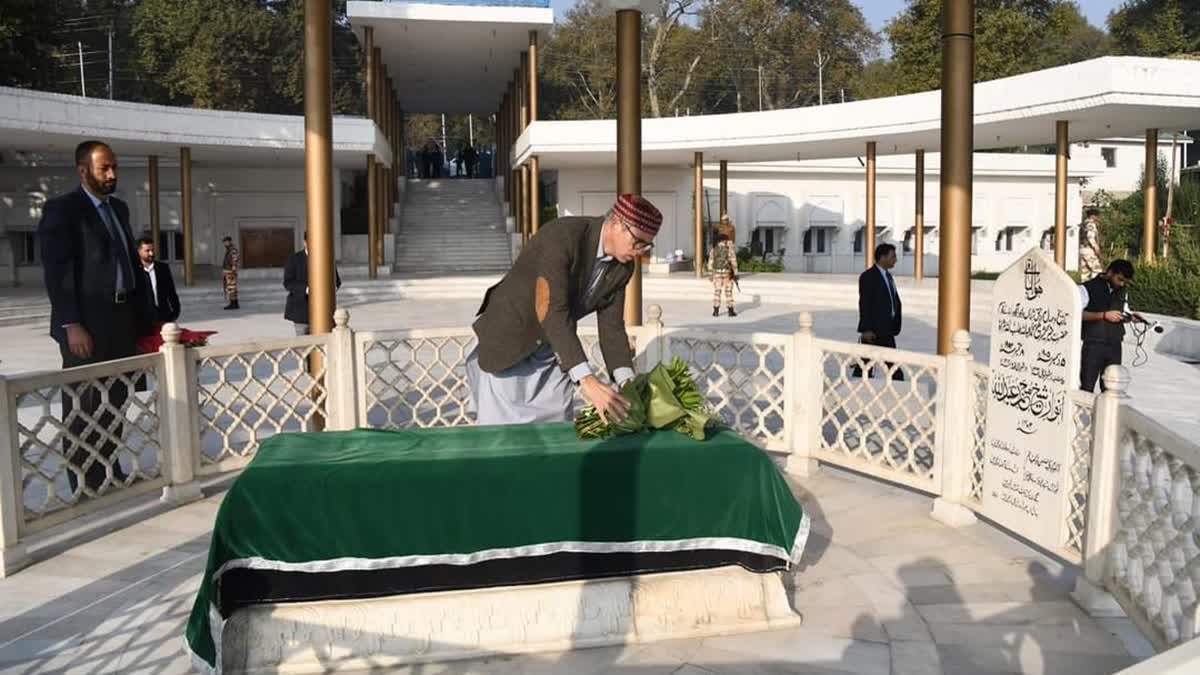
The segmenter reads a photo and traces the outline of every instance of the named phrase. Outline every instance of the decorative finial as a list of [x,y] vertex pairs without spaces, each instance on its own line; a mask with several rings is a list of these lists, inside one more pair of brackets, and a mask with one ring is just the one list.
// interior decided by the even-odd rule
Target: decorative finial
[[648,308],[647,314],[651,322],[656,323],[661,323],[663,311],[661,306],[657,304],[651,304]]
[[811,312],[801,311],[798,316],[799,329],[801,333],[811,333],[813,328],[814,322]]
[[160,333],[163,339],[165,345],[177,345],[179,344],[182,331],[177,323],[171,322],[163,324]]
[[1102,375],[1102,381],[1106,392],[1113,392],[1119,398],[1123,398],[1127,397],[1127,393],[1131,378],[1130,372],[1126,367],[1119,365],[1110,365],[1104,371]]
[[334,313],[335,328],[343,328],[347,327],[349,320],[349,312],[344,308],[338,307]]
[[957,329],[952,336],[953,353],[959,355],[967,355],[970,353],[971,339],[970,333],[966,330],[962,329]]

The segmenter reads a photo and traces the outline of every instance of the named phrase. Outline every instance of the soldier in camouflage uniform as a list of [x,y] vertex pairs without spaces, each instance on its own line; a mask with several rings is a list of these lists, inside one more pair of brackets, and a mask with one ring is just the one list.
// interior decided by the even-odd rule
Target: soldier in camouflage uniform
[[1085,281],[1089,280],[1105,272],[1101,257],[1098,227],[1099,218],[1096,210],[1089,210],[1086,220],[1080,227],[1079,246],[1079,270],[1081,279]]
[[225,252],[222,269],[222,276],[224,288],[228,303],[224,310],[234,310],[239,309],[238,294],[238,273],[240,266],[240,254],[233,244],[231,237],[223,237]]
[[707,267],[712,276],[713,288],[713,316],[719,316],[723,294],[729,317],[737,316],[733,299],[734,283],[737,278],[737,260],[734,242],[735,226],[728,220],[723,218],[717,231],[714,244],[709,253]]

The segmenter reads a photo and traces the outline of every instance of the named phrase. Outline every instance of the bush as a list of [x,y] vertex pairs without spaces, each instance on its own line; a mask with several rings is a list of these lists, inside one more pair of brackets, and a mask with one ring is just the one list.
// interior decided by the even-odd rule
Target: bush
[[756,257],[752,256],[749,246],[744,246],[737,249],[738,270],[743,273],[750,272],[762,272],[775,273],[782,272],[784,268],[781,254],[773,258],[769,255],[761,257]]
[[[1097,197],[1101,207],[1101,240],[1105,264],[1116,258],[1126,258],[1135,261],[1135,276],[1129,289],[1130,303],[1134,310],[1196,319],[1200,318],[1200,226],[1200,186],[1193,184],[1175,185],[1173,216],[1175,223],[1170,229],[1168,258],[1150,266],[1138,260],[1141,251],[1144,193],[1140,190],[1121,200],[1114,200],[1102,194]],[[1166,213],[1166,185],[1159,184],[1159,214]],[[1158,255],[1162,253],[1160,236]]]

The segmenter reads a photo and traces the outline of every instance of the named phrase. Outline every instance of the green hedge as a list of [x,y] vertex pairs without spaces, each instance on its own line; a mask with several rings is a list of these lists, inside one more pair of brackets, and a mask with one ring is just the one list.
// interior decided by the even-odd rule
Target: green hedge
[[1135,276],[1129,287],[1130,307],[1135,311],[1161,314],[1200,320],[1200,275],[1186,273],[1180,266],[1168,264],[1150,265],[1139,262],[1135,264]]
[[784,268],[782,256],[775,256],[773,259],[771,256],[753,257],[748,246],[742,246],[737,251],[738,268],[741,273],[753,272],[760,272],[775,273],[782,272]]

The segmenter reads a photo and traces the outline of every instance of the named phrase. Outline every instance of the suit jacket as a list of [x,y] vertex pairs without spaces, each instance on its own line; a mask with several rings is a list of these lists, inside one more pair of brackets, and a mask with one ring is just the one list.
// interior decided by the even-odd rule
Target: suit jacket
[[[154,266],[156,284],[151,284],[149,276],[142,265],[138,263],[138,270],[144,278],[143,283],[147,290],[146,297],[149,302],[148,309],[152,314],[157,322],[175,322],[181,314],[181,305],[170,268],[167,264],[160,261],[155,261]],[[156,287],[157,295],[153,294]],[[157,304],[151,298],[156,298]]]
[[482,371],[498,373],[524,360],[546,343],[553,349],[563,370],[567,371],[588,360],[576,332],[578,320],[593,312],[597,313],[600,346],[609,373],[621,367],[632,368],[632,358],[624,322],[625,287],[633,272],[633,263],[610,262],[592,294],[584,298],[596,261],[604,218],[592,217],[562,217],[547,223],[525,246],[510,270],[501,281],[486,292],[473,328],[479,340],[479,363]]
[[[80,185],[76,190],[51,199],[45,203],[38,229],[38,236],[46,290],[51,304],[50,334],[61,344],[66,345],[65,324],[81,323],[92,335],[109,330],[116,285],[116,267],[119,252],[91,199]],[[146,277],[131,266],[127,273],[131,288],[129,301],[136,308],[134,334],[144,334],[151,329],[152,318],[144,306]],[[137,257],[132,247],[134,241],[129,225],[129,211],[125,202],[110,196],[110,203],[129,245],[128,258],[132,266]]]
[[[303,249],[292,254],[285,265],[283,285],[287,289],[288,293],[285,304],[284,318],[295,323],[310,324],[310,319],[308,297],[308,275],[307,254]],[[340,277],[335,268],[335,287],[340,288],[341,282]]]
[[[859,319],[857,331],[861,333],[870,331],[881,337],[894,337],[901,332],[902,318],[902,304],[893,280],[894,296],[890,290],[881,273],[881,268],[873,266],[861,273],[858,281],[859,295]],[[892,302],[894,302],[895,313],[892,317]],[[891,302],[888,295],[892,295]]]

